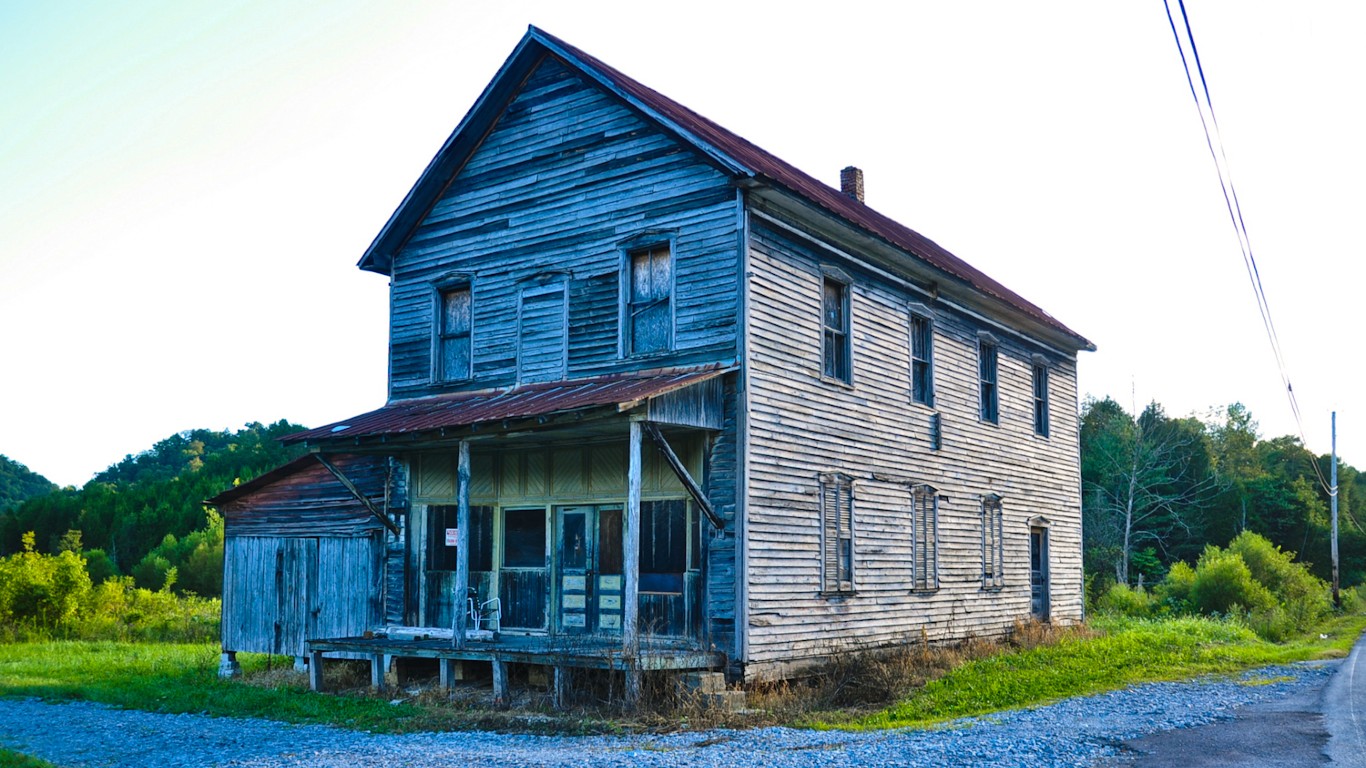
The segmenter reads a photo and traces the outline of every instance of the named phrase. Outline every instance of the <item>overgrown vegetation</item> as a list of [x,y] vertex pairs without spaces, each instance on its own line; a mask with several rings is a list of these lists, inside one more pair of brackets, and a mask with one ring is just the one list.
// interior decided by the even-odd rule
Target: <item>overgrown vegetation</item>
[[65,638],[183,642],[205,641],[217,638],[221,605],[219,599],[172,593],[177,571],[171,567],[160,589],[151,590],[135,586],[132,576],[110,576],[97,585],[92,584],[86,559],[79,550],[78,539],[68,538],[69,547],[54,555],[37,552],[32,532],[22,537],[22,551],[0,559],[0,642]]
[[[35,551],[52,555],[75,548],[84,555],[91,580],[98,585],[111,576],[131,576],[137,588],[155,591],[163,589],[173,568],[172,591],[214,597],[221,594],[222,554],[222,520],[204,506],[203,501],[299,456],[300,448],[282,446],[277,438],[304,428],[283,420],[270,424],[251,423],[236,431],[192,430],[173,435],[135,456],[129,455],[78,489],[51,490],[51,484],[9,508],[0,500],[0,555],[22,552],[24,534],[33,532]],[[0,463],[0,486],[4,485],[4,465]]]
[[[1249,410],[1237,403],[1206,419],[1169,417],[1156,401],[1134,415],[1109,398],[1084,402],[1080,429],[1085,568],[1094,599],[1115,583],[1138,587],[1161,582],[1178,562],[1195,563],[1210,545],[1225,547],[1244,531],[1252,531],[1284,550],[1297,552],[1314,576],[1327,580],[1331,574],[1328,476],[1331,471],[1331,456],[1314,456],[1293,436],[1263,440]],[[1366,536],[1358,522],[1366,520],[1366,475],[1339,461],[1338,468],[1340,523],[1341,583],[1351,585],[1366,580]]]
[[[1224,548],[1208,545],[1193,568],[1182,561],[1171,566],[1166,577],[1150,589],[1114,583],[1094,601],[1094,609],[1100,613],[1140,618],[1197,615],[1230,618],[1252,630],[1262,639],[1278,642],[1310,630],[1324,620],[1332,610],[1328,585],[1310,572],[1307,566],[1260,535],[1244,531]],[[1349,610],[1358,610],[1356,590],[1346,590],[1343,600]]]

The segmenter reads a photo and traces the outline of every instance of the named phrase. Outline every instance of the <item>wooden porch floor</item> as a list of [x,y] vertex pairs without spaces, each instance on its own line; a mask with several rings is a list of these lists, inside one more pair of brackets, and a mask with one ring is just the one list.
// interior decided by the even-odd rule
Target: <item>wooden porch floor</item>
[[495,692],[506,685],[506,664],[515,663],[553,667],[558,680],[572,668],[628,671],[635,673],[646,671],[702,671],[723,669],[727,660],[723,653],[699,650],[686,641],[672,638],[642,637],[640,652],[633,658],[625,653],[619,638],[572,636],[536,636],[502,635],[495,639],[486,635],[469,639],[462,650],[453,647],[448,629],[445,637],[377,635],[373,636],[308,640],[310,686],[317,692],[323,689],[322,669],[325,655],[342,653],[371,659],[371,685],[381,689],[384,684],[384,658],[389,657],[438,659],[442,685],[449,687],[455,679],[453,662],[466,661],[489,662],[493,664]]

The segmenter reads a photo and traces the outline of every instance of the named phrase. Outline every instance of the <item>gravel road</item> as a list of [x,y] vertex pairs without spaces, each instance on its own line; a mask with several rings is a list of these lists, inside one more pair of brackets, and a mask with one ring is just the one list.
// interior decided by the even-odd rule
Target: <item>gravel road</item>
[[1121,752],[1120,742],[1142,735],[1230,718],[1235,707],[1288,696],[1324,681],[1341,661],[1262,668],[1234,678],[1140,685],[1122,691],[1068,700],[1047,706],[958,721],[929,731],[904,730],[871,733],[821,732],[780,728],[626,737],[555,737],[477,733],[430,733],[396,736],[361,733],[325,726],[288,725],[260,719],[232,719],[119,710],[88,703],[49,704],[33,700],[0,700],[0,745],[71,768],[78,766],[122,766],[141,768],[196,766],[249,766],[253,768],[359,766],[595,766],[724,766],[730,768],[757,766],[1081,766]]

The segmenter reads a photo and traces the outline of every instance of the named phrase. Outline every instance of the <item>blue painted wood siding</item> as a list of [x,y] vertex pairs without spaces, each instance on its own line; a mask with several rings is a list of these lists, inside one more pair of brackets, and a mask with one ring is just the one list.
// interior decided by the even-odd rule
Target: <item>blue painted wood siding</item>
[[[549,57],[537,68],[395,259],[391,292],[391,399],[401,399],[446,391],[514,384],[519,374],[518,354],[533,365],[520,365],[522,376],[543,377],[562,340],[551,334],[518,330],[519,307],[525,289],[564,280],[568,304],[567,375],[571,378],[635,369],[731,361],[736,350],[737,199],[727,176],[611,96]],[[652,240],[671,243],[676,294],[672,351],[638,358],[622,357],[619,341],[621,276],[628,248],[650,245]],[[433,372],[433,328],[437,286],[467,278],[473,290],[473,381],[444,383]]]

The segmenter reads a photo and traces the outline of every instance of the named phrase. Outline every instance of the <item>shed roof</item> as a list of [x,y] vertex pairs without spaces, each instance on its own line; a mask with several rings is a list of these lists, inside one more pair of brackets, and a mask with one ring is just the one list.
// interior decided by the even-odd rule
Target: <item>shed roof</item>
[[285,443],[332,441],[414,435],[505,420],[543,416],[605,406],[628,407],[636,402],[663,395],[719,376],[729,370],[716,366],[699,368],[648,371],[563,381],[528,384],[511,388],[464,392],[399,401],[349,419],[283,437]]
[[525,76],[547,55],[552,55],[615,94],[738,178],[748,177],[780,187],[837,218],[904,251],[950,277],[963,282],[1040,323],[1075,340],[1079,349],[1095,349],[1091,342],[1022,297],[921,234],[824,183],[712,121],[533,25],[421,176],[361,259],[359,267],[387,274],[395,254],[458,172],[512,97]]

